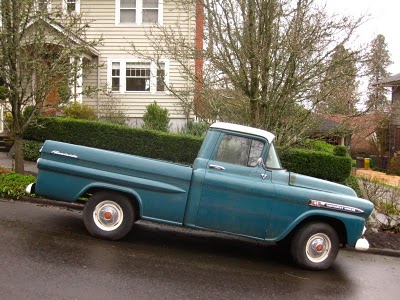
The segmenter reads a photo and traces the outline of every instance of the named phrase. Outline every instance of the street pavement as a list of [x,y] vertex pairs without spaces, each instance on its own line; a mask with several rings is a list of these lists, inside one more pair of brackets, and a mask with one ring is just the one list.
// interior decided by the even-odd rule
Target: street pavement
[[396,257],[373,255],[358,252],[340,251],[336,261],[331,269],[318,272],[308,271],[297,268],[276,246],[220,234],[139,221],[125,240],[112,242],[93,238],[86,232],[82,219],[82,212],[5,200],[0,200],[0,260],[1,264],[0,281],[1,299],[184,299],[364,299],[398,299],[400,288],[398,281],[400,274],[400,259]]

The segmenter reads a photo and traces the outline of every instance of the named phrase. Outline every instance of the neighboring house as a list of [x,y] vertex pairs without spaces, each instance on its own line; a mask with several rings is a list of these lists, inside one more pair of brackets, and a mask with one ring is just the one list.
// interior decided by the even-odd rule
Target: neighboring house
[[[94,63],[98,66],[90,70],[84,77],[80,76],[81,70],[77,71],[77,78],[71,89],[76,101],[91,105],[100,111],[103,101],[109,101],[104,92],[98,92],[88,96],[81,93],[89,86],[100,88],[106,87],[120,105],[120,109],[127,115],[129,125],[136,127],[141,125],[141,119],[145,112],[147,106],[155,101],[164,108],[168,109],[172,125],[176,129],[185,124],[186,118],[180,100],[167,90],[167,86],[172,86],[176,89],[193,91],[193,83],[182,75],[182,68],[180,64],[168,56],[162,56],[157,59],[157,63],[153,60],[146,60],[133,53],[131,45],[144,54],[153,54],[148,50],[151,46],[146,34],[151,31],[157,31],[156,24],[174,28],[184,33],[188,40],[192,40],[194,45],[196,31],[196,14],[191,7],[177,6],[175,1],[161,0],[58,0],[44,1],[38,0],[38,9],[44,9],[51,10],[61,6],[66,13],[82,13],[84,19],[91,21],[85,35],[88,40],[101,39],[101,43],[78,59]],[[186,67],[194,66],[194,60],[187,62]],[[62,28],[51,27],[61,32]],[[49,103],[54,99],[45,99]],[[178,21],[180,27],[176,26]]]
[[362,156],[367,157],[371,155],[375,155],[379,152],[378,145],[376,145],[376,137],[377,125],[379,122],[379,114],[369,114],[357,116],[350,116],[334,114],[332,115],[327,115],[318,130],[314,132],[314,137],[318,137],[322,138],[329,143],[335,145],[342,145],[347,147],[352,157]]
[[384,87],[390,87],[392,96],[392,112],[390,124],[389,141],[390,156],[392,157],[395,153],[400,154],[400,73],[394,75],[384,79],[378,82],[377,85],[380,85]]

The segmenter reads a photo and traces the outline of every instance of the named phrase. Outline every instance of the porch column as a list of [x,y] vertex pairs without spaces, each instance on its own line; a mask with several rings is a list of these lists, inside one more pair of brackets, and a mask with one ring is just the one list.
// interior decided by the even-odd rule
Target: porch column
[[74,67],[75,65],[75,75],[72,81],[71,88],[71,92],[73,96],[73,97],[72,101],[76,101],[77,102],[82,103],[82,90],[83,92],[82,84],[83,86],[82,65],[83,58],[82,56],[78,58],[71,57],[70,59],[71,65],[72,63]]

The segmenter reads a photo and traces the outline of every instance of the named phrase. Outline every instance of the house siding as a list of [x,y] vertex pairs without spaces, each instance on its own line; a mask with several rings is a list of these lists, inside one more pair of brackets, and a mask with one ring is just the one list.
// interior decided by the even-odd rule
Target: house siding
[[[84,81],[84,87],[99,85],[104,88],[107,84],[107,63],[112,59],[132,59],[137,57],[131,53],[128,53],[131,48],[131,43],[134,43],[138,50],[144,53],[151,54],[149,47],[150,42],[146,36],[146,32],[157,29],[147,25],[116,25],[115,19],[116,11],[116,0],[105,1],[81,0],[81,11],[86,18],[91,21],[90,26],[87,31],[87,39],[92,40],[102,37],[102,43],[95,48],[100,52],[99,61],[100,67],[90,71]],[[141,118],[145,112],[146,106],[155,101],[163,107],[168,109],[171,120],[179,125],[180,121],[186,119],[179,100],[170,93],[162,92],[151,93],[147,92],[135,92],[131,93],[113,93],[114,98],[121,102],[121,108],[131,120],[131,125],[139,124],[138,118]],[[179,19],[179,33],[186,37],[194,43],[194,30],[195,26],[194,13],[180,9],[176,9],[176,4],[169,1],[164,0],[163,7],[163,25],[174,27]],[[191,88],[192,83],[184,79],[180,73],[180,68],[177,62],[167,57],[161,57],[169,60],[169,70],[167,70],[169,78],[169,84],[177,88]],[[99,103],[105,99],[104,93],[97,93],[91,97],[83,96],[83,103],[90,104],[97,108],[100,107]],[[187,63],[192,65],[195,63],[190,61]]]

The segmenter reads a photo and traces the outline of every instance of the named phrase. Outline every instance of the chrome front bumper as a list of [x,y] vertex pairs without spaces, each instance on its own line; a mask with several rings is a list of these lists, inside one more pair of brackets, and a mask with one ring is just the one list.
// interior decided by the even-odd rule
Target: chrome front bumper
[[[361,238],[357,240],[355,247],[356,250],[363,251],[367,251],[369,248],[369,242],[363,237],[361,237]],[[366,228],[365,225],[362,234],[363,236],[366,230]]]

